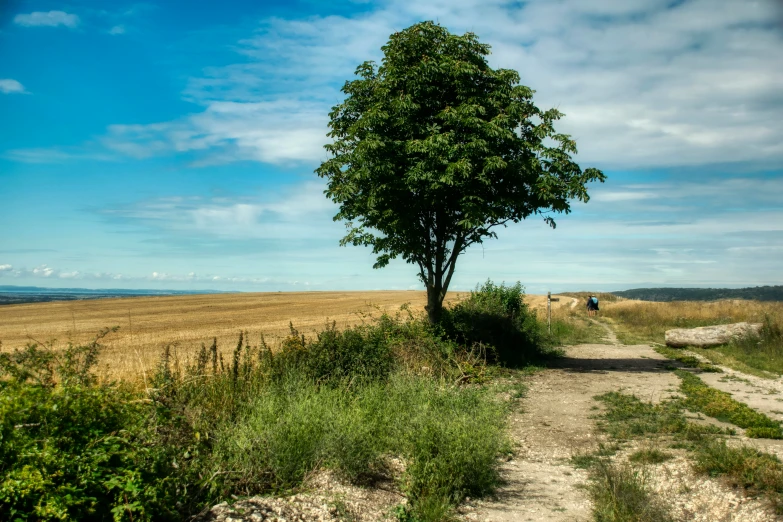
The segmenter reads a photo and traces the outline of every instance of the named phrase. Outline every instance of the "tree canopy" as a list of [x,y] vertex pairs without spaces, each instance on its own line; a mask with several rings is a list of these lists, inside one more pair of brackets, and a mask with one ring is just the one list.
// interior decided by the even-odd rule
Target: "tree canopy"
[[335,141],[324,146],[331,155],[315,172],[328,180],[326,195],[340,206],[335,219],[347,222],[347,233],[340,243],[371,246],[377,257],[374,268],[384,267],[397,256],[418,267],[418,275],[427,287],[429,320],[438,321],[459,254],[472,245],[496,236],[494,229],[539,214],[554,228],[553,213],[569,213],[571,200],[588,201],[587,182],[605,180],[603,172],[593,168],[583,170],[571,159],[577,148],[570,136],[555,132],[554,122],[564,116],[554,108],[542,112],[533,102],[533,90],[521,84],[517,71],[490,68],[486,59],[491,49],[474,34],[455,35],[433,22],[421,22],[391,36],[383,51],[382,65],[367,61],[356,69],[357,78],[344,84],[345,100],[330,111],[330,136]]

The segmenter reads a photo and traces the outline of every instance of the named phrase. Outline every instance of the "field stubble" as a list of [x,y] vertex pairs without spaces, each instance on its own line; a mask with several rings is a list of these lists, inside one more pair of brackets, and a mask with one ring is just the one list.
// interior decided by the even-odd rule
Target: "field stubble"
[[[413,313],[422,312],[426,303],[426,293],[419,291],[387,291],[347,292],[287,292],[121,298],[24,304],[0,307],[0,350],[6,351],[22,347],[29,342],[48,343],[56,340],[55,346],[88,343],[102,328],[120,326],[120,330],[103,339],[100,378],[136,378],[155,369],[163,349],[168,345],[183,363],[197,351],[204,342],[208,347],[215,337],[222,352],[227,353],[236,345],[239,332],[246,332],[252,345],[257,345],[263,333],[267,343],[273,347],[289,333],[289,323],[308,337],[334,321],[339,329],[362,323],[370,316],[397,312],[406,302]],[[544,318],[546,296],[528,295],[525,300]],[[444,304],[452,304],[468,296],[470,292],[449,292]],[[570,305],[570,299],[565,298],[557,306]]]
[[[338,328],[359,324],[369,315],[395,311],[407,302],[413,312],[423,310],[426,299],[425,292],[403,291],[377,291],[373,292],[330,292],[254,293],[126,298],[40,303],[0,307],[0,339],[4,351],[23,346],[29,342],[48,343],[56,339],[56,346],[89,342],[101,328],[119,326],[119,330],[103,340],[101,377],[113,378],[139,376],[155,367],[165,346],[171,345],[182,362],[193,355],[202,343],[209,345],[215,337],[219,348],[227,353],[236,345],[239,332],[247,332],[252,345],[258,344],[262,334],[271,347],[288,334],[290,322],[302,333],[309,336],[334,321]],[[446,302],[456,301],[461,294],[449,293]]]

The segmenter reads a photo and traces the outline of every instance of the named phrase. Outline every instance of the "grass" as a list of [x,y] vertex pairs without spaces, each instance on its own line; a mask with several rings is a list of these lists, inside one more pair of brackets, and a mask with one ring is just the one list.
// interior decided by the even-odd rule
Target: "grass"
[[731,486],[743,489],[752,494],[757,493],[765,494],[779,513],[783,513],[783,466],[777,457],[748,446],[732,447],[722,440],[710,440],[698,447],[695,452],[695,464],[697,470],[712,476],[724,478]]
[[568,309],[567,311],[562,309],[553,312],[551,328],[552,330],[551,336],[552,342],[558,345],[570,345],[587,343],[598,344],[606,343],[604,338],[606,334],[605,330],[598,324],[588,320],[581,309],[574,310]]
[[587,488],[593,503],[592,512],[595,522],[673,522],[674,518],[670,514],[662,501],[649,490],[648,479],[644,469],[637,468],[627,464],[614,464],[600,458],[590,469],[590,476]]
[[663,344],[665,330],[675,328],[687,328],[739,322],[763,323],[761,335],[738,339],[726,345],[708,349],[692,349],[714,363],[730,367],[736,370],[767,378],[783,375],[783,303],[739,300],[726,300],[714,302],[694,302],[678,301],[665,303],[619,300],[602,307],[601,320],[611,323],[615,328],[619,340],[625,344],[654,343]]
[[753,438],[764,438],[779,439],[783,438],[780,423],[734,399],[727,393],[708,386],[698,376],[686,371],[678,370],[674,372],[682,379],[680,389],[685,396],[683,405],[691,410],[700,412],[722,421],[731,423],[746,430],[746,436]]
[[595,399],[607,405],[607,410],[599,416],[598,427],[617,439],[626,440],[641,436],[653,434],[669,434],[684,433],[688,425],[681,408],[676,402],[670,401],[654,404],[643,402],[634,396],[615,392],[611,392],[595,397]]
[[653,350],[669,359],[678,361],[684,366],[690,368],[695,368],[707,372],[722,373],[722,371],[719,367],[700,361],[697,357],[685,354],[682,349],[677,349],[661,346],[657,346]]
[[[655,435],[672,439],[671,447],[685,449],[693,456],[696,471],[727,481],[731,486],[740,488],[750,495],[763,495],[775,508],[778,513],[783,513],[783,465],[777,457],[748,446],[730,445],[722,438],[727,432],[713,426],[705,426],[686,421],[684,415],[685,401],[675,400],[655,405],[643,402],[634,396],[614,392],[595,397],[606,405],[606,409],[600,416],[600,427],[614,438],[637,438]],[[658,460],[662,457],[648,450],[640,450],[629,457],[644,461],[650,459]],[[668,421],[654,421],[655,413],[663,412]],[[639,426],[645,429],[629,429],[629,426]],[[610,487],[604,483],[604,488]]]
[[635,452],[629,456],[629,461],[633,463],[650,464],[660,464],[674,457],[669,453],[664,452],[656,448],[644,448]]
[[726,345],[713,348],[707,348],[689,347],[688,350],[708,360],[714,364],[727,367],[743,373],[767,379],[773,379],[778,377],[778,375],[749,365],[735,358],[726,352],[728,351]]
[[764,319],[761,330],[759,334],[737,339],[727,345],[719,347],[715,350],[725,357],[727,361],[736,362],[733,366],[740,366],[756,370],[756,374],[763,376],[770,374],[778,376],[783,374],[783,330],[779,316],[777,320],[768,315]]

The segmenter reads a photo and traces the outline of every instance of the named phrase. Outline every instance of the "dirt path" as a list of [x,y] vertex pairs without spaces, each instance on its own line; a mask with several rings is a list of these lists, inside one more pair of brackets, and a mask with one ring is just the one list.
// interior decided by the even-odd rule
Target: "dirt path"
[[549,369],[533,376],[529,382],[529,391],[519,410],[512,418],[513,437],[519,443],[519,451],[515,458],[504,465],[503,472],[507,483],[494,500],[482,503],[468,519],[490,522],[521,521],[587,521],[590,515],[590,505],[583,490],[577,486],[585,482],[587,473],[571,466],[567,460],[573,455],[594,450],[599,439],[592,418],[595,395],[622,389],[639,397],[656,402],[667,397],[679,384],[679,379],[664,368],[667,360],[645,345],[631,346],[620,345],[613,333],[607,327],[606,344],[586,344],[566,347],[566,356]]
[[[586,344],[566,347],[566,356],[530,379],[528,393],[512,417],[512,435],[518,446],[516,457],[502,466],[505,484],[494,499],[477,502],[464,519],[485,522],[529,521],[534,522],[586,522],[591,520],[591,505],[583,486],[587,479],[586,471],[572,467],[569,460],[572,456],[594,451],[604,436],[596,431],[593,416],[596,406],[593,397],[609,391],[622,391],[648,401],[657,402],[675,395],[680,384],[679,378],[666,368],[671,363],[647,345],[622,346],[612,331],[604,324],[598,323],[606,330],[605,344]],[[716,521],[749,522],[781,520],[762,499],[745,498],[739,490],[711,478],[694,474],[689,457],[685,452],[675,453],[673,459],[653,470],[651,487],[672,508],[675,519],[702,522]],[[783,383],[755,378],[726,369],[726,374],[700,374],[708,384],[731,393],[738,399],[778,419],[783,418],[783,407],[779,394]],[[783,441],[745,438],[739,429],[735,442],[748,445],[783,456]],[[620,452],[627,456],[636,446],[632,443]]]

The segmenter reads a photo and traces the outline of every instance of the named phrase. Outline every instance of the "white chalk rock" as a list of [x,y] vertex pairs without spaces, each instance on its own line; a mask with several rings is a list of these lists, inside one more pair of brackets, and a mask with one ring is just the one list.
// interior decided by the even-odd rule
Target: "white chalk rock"
[[762,325],[744,322],[739,323],[684,329],[673,329],[665,331],[665,342],[667,346],[676,347],[694,346],[699,347],[705,347],[716,346],[730,342],[733,338],[745,336],[751,334],[758,334]]

